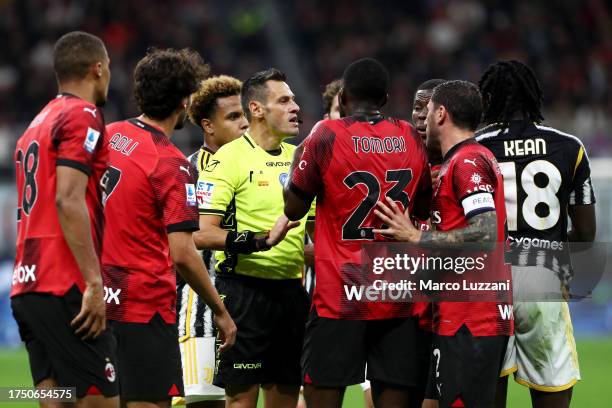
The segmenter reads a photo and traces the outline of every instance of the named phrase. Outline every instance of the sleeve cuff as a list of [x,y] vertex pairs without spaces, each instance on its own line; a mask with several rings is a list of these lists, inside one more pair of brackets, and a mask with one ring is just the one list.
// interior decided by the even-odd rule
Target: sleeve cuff
[[199,222],[194,220],[183,221],[178,223],[167,225],[166,229],[168,233],[179,232],[193,232],[199,230]]
[[202,215],[215,215],[224,216],[226,211],[225,210],[205,209],[199,209],[199,214]]
[[64,166],[73,168],[82,172],[89,176],[91,175],[91,168],[87,165],[81,162],[69,159],[61,158],[57,158],[56,161],[56,166]]
[[288,189],[301,199],[306,202],[311,203],[312,201],[315,197],[315,195],[309,193],[303,190],[298,187],[291,181],[290,180],[288,187]]

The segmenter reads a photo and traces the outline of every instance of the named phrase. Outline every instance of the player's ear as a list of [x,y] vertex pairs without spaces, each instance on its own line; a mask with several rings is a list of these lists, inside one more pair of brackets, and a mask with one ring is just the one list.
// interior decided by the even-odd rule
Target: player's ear
[[213,135],[214,133],[214,127],[212,123],[209,119],[203,118],[200,123],[203,129],[206,134]]
[[102,77],[103,73],[103,65],[101,61],[99,61],[91,65],[91,70],[93,74],[95,79],[99,79]]
[[329,119],[329,114],[327,113],[325,113],[323,117],[325,119]]
[[434,109],[436,109],[435,116],[437,120],[438,125],[440,125],[444,123],[448,118],[449,114],[445,107],[443,105],[439,105],[439,106]]
[[256,118],[262,118],[264,115],[264,108],[263,104],[259,101],[255,100],[250,100],[248,106],[249,110],[251,114],[251,117]]

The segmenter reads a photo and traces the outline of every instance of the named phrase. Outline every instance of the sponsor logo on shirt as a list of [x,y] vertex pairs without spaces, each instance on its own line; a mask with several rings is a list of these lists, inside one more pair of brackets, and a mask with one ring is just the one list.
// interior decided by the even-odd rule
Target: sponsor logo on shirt
[[113,303],[119,306],[120,302],[119,296],[123,289],[119,288],[114,288],[106,286],[104,286],[104,301],[108,304],[109,304]]
[[35,272],[36,272],[37,265],[22,265],[20,262],[14,269],[13,271],[12,284],[20,283],[35,282],[36,280]]
[[212,195],[215,187],[214,183],[206,182],[202,181],[198,181],[196,190],[197,204],[202,208],[206,208],[211,205],[212,201]]
[[194,184],[188,183],[189,184],[185,184],[186,194],[186,201],[188,206],[196,206],[197,204],[196,191]]
[[88,128],[84,144],[84,148],[90,153],[93,153],[100,135],[100,132],[88,127]]

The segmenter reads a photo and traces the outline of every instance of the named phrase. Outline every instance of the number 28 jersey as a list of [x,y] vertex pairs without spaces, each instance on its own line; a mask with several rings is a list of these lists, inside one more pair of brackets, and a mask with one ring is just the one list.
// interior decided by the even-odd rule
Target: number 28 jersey
[[401,303],[356,301],[347,297],[349,287],[363,280],[361,249],[363,243],[386,240],[381,236],[375,236],[372,230],[383,225],[374,212],[375,203],[389,197],[405,208],[409,208],[412,215],[424,220],[428,218],[428,208],[431,197],[431,184],[425,147],[411,125],[404,121],[378,115],[372,118],[354,116],[337,120],[325,120],[318,123],[301,145],[302,153],[294,159],[289,187],[296,195],[309,199],[316,196],[315,256],[316,282],[313,298],[313,306],[320,317],[362,320],[382,319],[412,315],[412,309]]
[[102,246],[102,237],[104,221],[101,202],[100,179],[105,169],[108,156],[102,112],[92,104],[73,95],[62,93],[47,104],[31,123],[17,142],[15,154],[17,192],[18,196],[16,257],[10,296],[33,292],[63,296],[75,283],[80,290],[84,291],[84,281],[75,259],[64,237],[55,203],[57,178],[56,166],[67,166],[82,172],[88,176],[85,198],[89,215],[94,247],[100,257]]

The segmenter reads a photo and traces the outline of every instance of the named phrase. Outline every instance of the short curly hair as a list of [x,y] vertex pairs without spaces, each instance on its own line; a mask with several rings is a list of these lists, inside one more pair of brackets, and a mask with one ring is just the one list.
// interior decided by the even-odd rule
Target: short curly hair
[[135,99],[142,113],[151,118],[161,120],[170,116],[180,104],[182,99],[190,95],[197,90],[200,82],[209,75],[210,70],[208,65],[204,63],[200,55],[195,51],[186,48],[178,50],[172,49],[153,49],[148,50],[147,55],[139,61],[134,71]]
[[215,113],[217,99],[225,97],[240,95],[242,83],[241,81],[233,77],[225,75],[221,75],[212,77],[202,81],[198,90],[192,94],[191,106],[188,112],[191,122],[195,125],[201,127],[201,122],[204,118],[209,119]]
[[325,90],[322,95],[322,98],[324,113],[329,114],[331,110],[332,103],[334,98],[340,91],[343,85],[342,79],[336,79],[326,85]]

